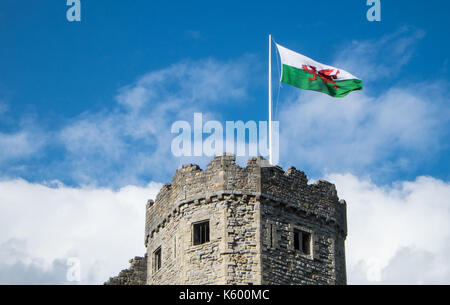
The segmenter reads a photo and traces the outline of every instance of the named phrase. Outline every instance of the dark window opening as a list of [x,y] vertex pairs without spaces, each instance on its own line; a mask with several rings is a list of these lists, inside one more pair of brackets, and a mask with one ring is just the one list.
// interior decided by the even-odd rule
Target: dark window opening
[[301,232],[297,230],[295,230],[294,233],[294,246],[295,250],[301,250],[300,247],[300,243],[299,243]]
[[160,269],[161,269],[161,248],[158,248],[154,253],[154,270],[157,271]]
[[303,254],[310,255],[311,253],[311,234],[306,232],[302,232],[302,250]]
[[271,223],[269,226],[270,233],[269,231],[270,244],[270,248],[273,248],[274,244],[273,235],[273,226]]
[[203,222],[194,224],[193,229],[193,243],[194,245],[198,245],[206,243],[210,241],[209,230],[209,221],[205,221]]
[[309,255],[311,254],[311,233],[298,230],[294,230],[294,249],[300,251],[302,254]]

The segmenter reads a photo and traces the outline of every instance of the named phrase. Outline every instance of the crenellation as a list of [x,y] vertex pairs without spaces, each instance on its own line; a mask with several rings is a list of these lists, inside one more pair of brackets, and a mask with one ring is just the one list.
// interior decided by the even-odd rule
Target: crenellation
[[147,256],[143,257],[135,257],[129,261],[130,267],[121,271],[117,277],[111,277],[104,285],[145,285],[147,276]]
[[[215,157],[203,170],[195,164],[189,164],[178,168],[170,184],[164,185],[154,202],[149,201],[146,206],[145,244],[147,248],[147,284],[346,284],[344,241],[347,235],[346,212],[346,202],[338,198],[335,186],[322,179],[310,185],[305,173],[291,166],[286,172],[280,167],[269,166],[266,159],[259,157],[249,159],[245,167],[237,166],[234,155],[226,154]],[[208,226],[208,239],[194,245],[194,226]],[[161,260],[160,270],[157,264],[159,255]],[[301,247],[298,240],[302,238]]]

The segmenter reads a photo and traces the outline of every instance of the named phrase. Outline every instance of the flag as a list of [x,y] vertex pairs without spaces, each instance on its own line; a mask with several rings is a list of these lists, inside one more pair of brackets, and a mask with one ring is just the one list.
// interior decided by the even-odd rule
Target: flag
[[362,81],[347,71],[319,63],[305,56],[288,49],[280,45],[276,44],[277,49],[281,59],[282,71],[281,81],[301,89],[318,91],[329,95],[333,97],[343,97],[353,91],[362,89]]

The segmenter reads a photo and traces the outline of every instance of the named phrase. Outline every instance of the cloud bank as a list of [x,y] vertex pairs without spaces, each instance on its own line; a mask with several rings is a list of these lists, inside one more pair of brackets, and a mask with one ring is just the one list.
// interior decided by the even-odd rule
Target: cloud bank
[[361,179],[350,174],[331,174],[327,178],[336,185],[340,197],[345,199],[348,203],[348,229],[349,233],[346,244],[347,266],[349,283],[354,284],[380,283],[385,284],[439,284],[450,283],[450,266],[448,262],[448,252],[450,244],[450,183],[430,177],[419,177],[414,181],[404,181],[395,183],[389,186],[378,186],[368,179]]
[[[144,253],[143,239],[145,211],[145,203],[148,198],[154,198],[161,185],[152,183],[145,187],[128,186],[116,191],[108,189],[72,188],[59,184],[47,185],[30,183],[22,180],[0,182],[0,279],[0,284],[16,283],[23,284],[75,284],[67,281],[67,259],[73,256],[80,259],[82,284],[100,284],[127,266],[128,259]],[[447,260],[450,241],[450,203],[450,184],[430,177],[420,177],[410,182],[399,182],[389,186],[378,186],[368,179],[361,179],[350,174],[331,174],[325,178],[337,184],[339,196],[348,201],[348,225],[349,233],[346,244],[348,283],[353,284],[442,284],[450,282],[450,267]]]
[[67,259],[73,257],[79,258],[81,265],[82,284],[100,284],[126,267],[129,259],[135,256],[144,254],[144,237],[145,207],[147,199],[154,198],[161,185],[153,182],[144,187],[129,186],[116,190],[84,187],[76,188],[67,187],[57,182],[53,182],[47,185],[30,183],[24,180],[0,181],[0,275],[0,284],[18,283],[27,284],[46,284],[50,283],[63,284],[67,283],[66,274],[68,270]]

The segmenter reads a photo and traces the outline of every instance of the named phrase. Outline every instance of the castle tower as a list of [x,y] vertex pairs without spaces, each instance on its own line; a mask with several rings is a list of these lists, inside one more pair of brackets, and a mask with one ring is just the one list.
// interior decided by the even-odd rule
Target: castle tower
[[176,171],[171,183],[163,186],[155,201],[148,201],[146,208],[145,245],[147,249],[146,283],[152,284],[346,284],[345,248],[344,244],[347,233],[345,200],[339,201],[334,185],[322,180],[308,186],[306,174],[293,168],[284,171],[279,167],[268,166],[267,161],[261,158],[251,158],[245,168],[238,166],[233,155],[226,154],[212,160],[204,171],[196,165],[186,165]]

